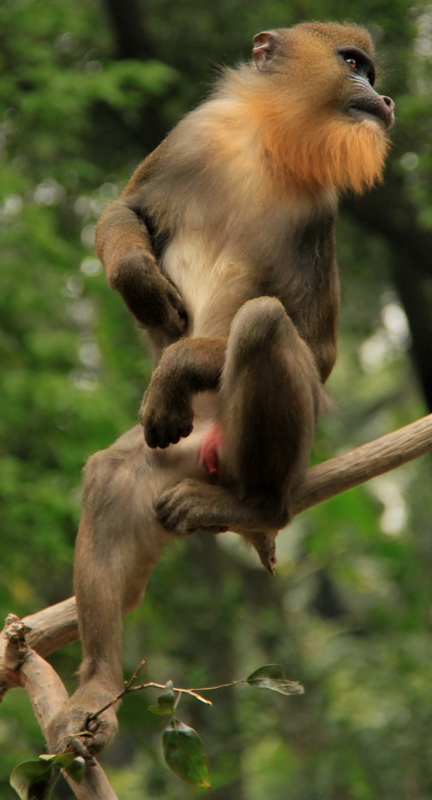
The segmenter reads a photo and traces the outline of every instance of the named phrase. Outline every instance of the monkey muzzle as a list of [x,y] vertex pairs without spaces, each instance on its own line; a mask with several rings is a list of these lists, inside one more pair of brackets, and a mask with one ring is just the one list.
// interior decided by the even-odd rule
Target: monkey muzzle
[[345,112],[355,121],[360,121],[368,119],[372,119],[382,125],[385,130],[389,130],[394,122],[394,111],[395,105],[392,99],[386,96],[382,96],[370,89],[367,94],[363,94],[355,95],[350,98],[349,102],[345,108]]

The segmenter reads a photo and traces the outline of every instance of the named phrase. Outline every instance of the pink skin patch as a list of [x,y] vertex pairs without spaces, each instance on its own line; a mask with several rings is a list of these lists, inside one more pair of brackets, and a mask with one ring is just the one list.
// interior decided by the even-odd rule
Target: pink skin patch
[[214,422],[201,442],[198,456],[200,461],[203,463],[210,477],[216,478],[218,473],[218,452],[222,444],[222,432],[218,424]]

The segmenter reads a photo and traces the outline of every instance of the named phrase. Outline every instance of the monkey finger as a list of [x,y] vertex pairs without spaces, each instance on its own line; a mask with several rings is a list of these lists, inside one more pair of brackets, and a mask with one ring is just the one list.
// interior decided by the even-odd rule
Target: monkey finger
[[175,309],[171,307],[167,313],[166,319],[162,326],[166,330],[168,334],[174,338],[178,338],[182,336],[186,329],[188,321],[186,312],[181,313]]
[[275,552],[274,547],[270,551],[267,549],[261,550],[256,548],[262,564],[268,571],[271,575],[275,575],[276,571],[277,561]]
[[187,317],[187,314],[183,299],[178,291],[174,285],[170,282],[168,282],[167,296],[171,304],[176,310],[180,316]]
[[168,424],[159,422],[151,418],[145,413],[141,414],[141,418],[144,431],[144,438],[149,447],[165,449],[171,444],[176,444],[180,439],[189,436],[193,429],[192,412],[189,413],[191,418],[186,421],[182,417],[179,419],[170,419]]
[[158,428],[147,425],[144,425],[144,437],[147,444],[150,448],[154,449],[158,448],[162,449],[166,449],[171,443],[169,434],[165,431]]
[[188,322],[188,315],[182,299],[180,295],[172,284],[168,284],[167,296],[168,304],[166,310],[166,320],[164,326],[169,333],[176,337],[180,336],[185,332]]
[[171,432],[171,440],[174,444],[174,442],[178,442],[180,438],[187,438],[191,433],[193,429],[193,424],[191,420],[187,422],[179,422],[178,426]]

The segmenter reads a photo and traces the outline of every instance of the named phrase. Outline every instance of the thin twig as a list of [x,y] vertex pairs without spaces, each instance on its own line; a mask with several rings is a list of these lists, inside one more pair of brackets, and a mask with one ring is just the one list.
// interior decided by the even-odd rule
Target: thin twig
[[[150,688],[155,688],[163,690],[166,690],[166,684],[162,684],[154,682],[149,682],[133,686],[131,684],[131,678],[122,691],[110,701],[88,717],[89,722],[95,719],[124,697],[125,695],[133,692],[140,691]],[[200,696],[196,690],[172,687],[171,691],[175,693],[186,694],[194,697],[207,705],[212,705],[212,702]],[[137,671],[138,674],[141,667]]]

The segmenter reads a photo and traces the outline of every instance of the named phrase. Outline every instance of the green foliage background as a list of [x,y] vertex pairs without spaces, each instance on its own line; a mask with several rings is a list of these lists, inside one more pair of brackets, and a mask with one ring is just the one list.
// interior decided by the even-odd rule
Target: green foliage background
[[[92,246],[95,220],[141,159],[176,121],[203,96],[216,65],[247,57],[251,36],[260,30],[315,18],[349,19],[369,26],[380,52],[382,90],[396,99],[398,118],[386,184],[363,201],[345,200],[338,231],[343,294],[340,358],[330,384],[337,412],[322,421],[313,457],[317,462],[432,411],[432,261],[431,142],[432,96],[432,7],[426,3],[343,0],[296,0],[288,5],[274,0],[200,0],[129,0],[122,5],[114,0],[4,0],[0,6],[0,351],[1,355],[0,476],[1,521],[0,611],[27,614],[70,595],[74,537],[80,513],[80,472],[87,455],[107,445],[133,422],[150,369],[131,321],[118,298],[108,291]],[[432,795],[430,672],[431,659],[431,461],[426,458],[304,513],[279,539],[279,573],[273,581],[259,569],[254,556],[228,537],[202,537],[171,547],[154,573],[145,603],[127,621],[124,663],[128,673],[146,656],[151,679],[199,687],[247,675],[262,662],[282,662],[289,677],[305,684],[305,696],[281,699],[241,688],[221,692],[212,711],[182,703],[183,719],[198,729],[209,754],[213,781],[212,800],[426,800]],[[121,733],[102,759],[117,792],[124,800],[195,798],[203,792],[182,784],[164,768],[158,719],[146,710],[153,698],[135,695],[121,709]],[[45,749],[24,692],[8,693],[0,714],[0,795],[7,800],[14,797],[7,776],[15,764]],[[80,649],[70,645],[51,659],[72,690]],[[71,797],[68,789],[59,787],[57,798]]]

